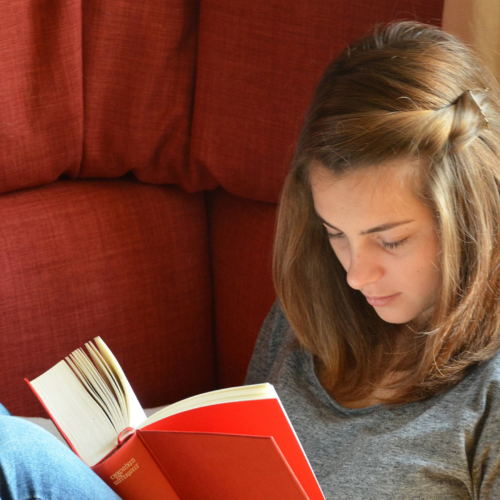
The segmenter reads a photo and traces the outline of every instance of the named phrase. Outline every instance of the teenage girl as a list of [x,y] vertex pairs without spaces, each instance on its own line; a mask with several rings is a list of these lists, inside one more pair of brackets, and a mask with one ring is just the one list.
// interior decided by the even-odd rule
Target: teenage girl
[[500,499],[500,254],[500,112],[498,85],[466,46],[437,28],[412,22],[400,22],[382,27],[347,48],[327,69],[320,81],[300,135],[292,168],[287,178],[280,204],[274,253],[274,279],[278,298],[261,331],[247,376],[247,383],[268,381],[276,386],[327,499]]

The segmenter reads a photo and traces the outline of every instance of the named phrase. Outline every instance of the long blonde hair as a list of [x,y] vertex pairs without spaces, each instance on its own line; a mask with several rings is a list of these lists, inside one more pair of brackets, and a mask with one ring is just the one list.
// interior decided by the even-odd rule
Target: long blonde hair
[[[287,178],[280,203],[274,253],[274,282],[283,309],[302,345],[314,354],[321,379],[326,388],[347,401],[365,397],[387,374],[405,372],[404,380],[395,381],[389,403],[409,402],[442,392],[465,376],[469,368],[490,357],[500,349],[500,112],[498,84],[466,46],[437,28],[413,22],[398,22],[376,28],[371,34],[348,47],[326,70],[318,85],[298,142],[292,168]],[[383,322],[358,292],[347,285],[345,272],[333,253],[324,229],[314,212],[309,181],[311,163],[318,163],[338,175],[399,159],[417,160],[420,167],[415,193],[435,214],[435,227],[440,239],[440,261],[442,280],[432,319],[414,331],[413,344],[402,353],[395,354],[394,338],[395,326]]]

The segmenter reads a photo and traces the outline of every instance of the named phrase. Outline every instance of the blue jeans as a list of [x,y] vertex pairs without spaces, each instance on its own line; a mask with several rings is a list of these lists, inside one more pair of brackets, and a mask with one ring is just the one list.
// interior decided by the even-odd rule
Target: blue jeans
[[120,500],[118,496],[68,448],[49,433],[40,427],[25,420],[12,416],[0,403],[0,500]]

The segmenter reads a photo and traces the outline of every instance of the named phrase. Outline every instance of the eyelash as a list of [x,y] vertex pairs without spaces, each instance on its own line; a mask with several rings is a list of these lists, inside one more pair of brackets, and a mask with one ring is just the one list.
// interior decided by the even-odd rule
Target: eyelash
[[395,249],[399,247],[401,247],[407,242],[408,238],[409,237],[407,237],[402,240],[396,242],[390,243],[383,242],[383,244],[384,248],[391,249]]
[[[391,249],[392,250],[401,247],[406,243],[409,238],[407,237],[399,241],[390,243],[386,242],[382,242],[383,247],[387,249]],[[337,233],[335,234],[327,232],[329,240],[330,239],[335,239],[344,237],[344,233]]]
[[343,237],[345,235],[342,233],[335,233],[335,234],[327,232],[328,238],[330,239],[334,239]]

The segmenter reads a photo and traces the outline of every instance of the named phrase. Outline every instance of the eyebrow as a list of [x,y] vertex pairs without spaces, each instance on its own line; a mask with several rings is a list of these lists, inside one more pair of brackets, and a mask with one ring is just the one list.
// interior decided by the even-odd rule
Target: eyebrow
[[[415,221],[413,220],[406,220],[390,223],[386,223],[366,230],[359,233],[361,235],[366,235],[378,232],[386,231],[405,224],[410,223]],[[326,221],[320,216],[316,213],[317,217],[319,218],[322,223],[333,229],[337,231],[342,232],[341,230]]]

